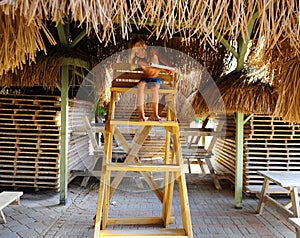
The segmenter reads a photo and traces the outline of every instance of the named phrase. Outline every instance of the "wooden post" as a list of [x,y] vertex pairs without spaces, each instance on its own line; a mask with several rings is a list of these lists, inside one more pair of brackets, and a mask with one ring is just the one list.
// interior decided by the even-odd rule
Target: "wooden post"
[[[243,128],[244,122],[244,117],[243,113],[236,112],[236,125],[236,159],[235,182],[235,207],[238,209],[242,208],[242,197],[243,175],[243,144],[244,142],[243,138],[244,126]],[[255,12],[249,22],[247,27],[248,31],[248,35],[244,38],[240,35],[238,38],[238,47],[237,52],[222,36],[220,39],[221,43],[233,54],[237,61],[236,71],[240,71],[244,68],[245,62],[248,46],[250,40],[249,38],[251,35],[256,21],[260,13],[259,12]],[[218,36],[220,34],[215,34]]]
[[244,115],[245,114],[237,112],[239,113],[236,113],[236,153],[235,180],[235,208],[240,209],[242,208],[242,197],[243,177],[243,147],[244,139],[243,141],[244,127]]
[[[60,204],[65,205],[67,204],[67,165],[68,157],[67,159],[68,151],[68,129],[67,125],[68,113],[68,91],[69,77],[68,66],[64,64],[61,68],[61,137],[60,141],[61,145],[60,152]],[[67,46],[67,41],[65,31],[63,26],[60,22],[57,27],[58,34],[61,45]]]
[[[68,179],[67,175],[68,155],[68,102],[69,80],[69,65],[76,64],[80,67],[88,69],[87,62],[83,61],[79,59],[73,60],[67,59],[62,57],[61,60],[61,89],[60,87],[61,93],[61,137],[60,144],[61,142],[60,153],[60,204],[65,205],[67,204],[67,193]],[[63,27],[62,23],[58,23],[57,28],[60,43],[65,47],[68,47],[68,42],[67,38],[69,35],[69,25],[67,22]],[[83,32],[79,35],[70,47],[73,47],[87,34]]]
[[60,204],[66,205],[67,203],[67,188],[68,182],[67,173],[68,151],[68,99],[69,81],[69,77],[68,66],[65,65],[61,67],[61,73],[62,77],[61,82],[61,140],[60,161]]

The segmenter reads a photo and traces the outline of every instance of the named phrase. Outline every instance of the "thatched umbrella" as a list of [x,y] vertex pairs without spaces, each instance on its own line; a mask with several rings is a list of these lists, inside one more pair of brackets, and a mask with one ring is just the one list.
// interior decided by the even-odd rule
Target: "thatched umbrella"
[[278,42],[276,47],[271,50],[265,46],[261,49],[255,49],[251,58],[250,63],[256,67],[265,68],[269,77],[272,79],[275,93],[278,95],[278,99],[276,103],[276,107],[273,114],[278,117],[282,117],[284,121],[295,123],[300,123],[300,110],[299,106],[300,100],[299,94],[300,86],[299,82],[300,74],[300,60],[298,52],[294,48],[291,44],[289,39],[280,39]]
[[279,96],[274,114],[277,116],[282,116],[283,120],[289,122],[300,123],[300,106],[299,108],[300,97],[299,93],[300,89],[300,79],[299,81],[300,73],[300,57],[296,57],[285,63],[284,68],[281,74],[281,80],[276,90]]
[[235,112],[261,114],[268,114],[272,115],[274,113],[278,94],[274,92],[274,88],[270,82],[264,80],[264,75],[259,78],[256,77],[249,72],[243,71],[244,72],[234,71],[216,80],[215,85],[214,82],[202,85],[199,91],[197,91],[191,101],[191,103],[196,113],[200,117],[204,117],[209,115],[218,113],[231,114]]

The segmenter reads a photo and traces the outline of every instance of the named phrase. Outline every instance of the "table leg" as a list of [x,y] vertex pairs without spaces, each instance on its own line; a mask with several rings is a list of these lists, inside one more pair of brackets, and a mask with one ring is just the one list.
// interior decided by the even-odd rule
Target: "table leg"
[[[297,187],[293,187],[291,190],[291,195],[290,193],[292,204],[292,209],[294,217],[299,217],[300,215],[299,206],[299,202],[298,191]],[[299,238],[300,238],[300,229],[296,228],[296,237]]]
[[264,178],[264,182],[262,188],[260,196],[260,198],[257,209],[257,213],[260,214],[261,214],[263,208],[265,203],[267,191],[268,191],[269,183],[270,183],[268,179],[266,178]]

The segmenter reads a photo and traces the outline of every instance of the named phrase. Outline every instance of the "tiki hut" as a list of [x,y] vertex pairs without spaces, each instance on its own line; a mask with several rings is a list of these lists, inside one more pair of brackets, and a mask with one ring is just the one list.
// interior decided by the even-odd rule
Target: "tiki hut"
[[[291,123],[298,123],[300,119],[297,94],[299,71],[299,15],[299,1],[291,0],[278,1],[274,0],[268,2],[251,0],[247,1],[235,1],[211,0],[204,3],[196,0],[184,1],[132,1],[120,0],[112,2],[106,1],[27,1],[1,1],[0,6],[1,22],[0,31],[3,42],[0,49],[0,73],[3,99],[7,95],[29,86],[42,86],[39,90],[51,89],[54,96],[58,96],[52,107],[60,105],[61,117],[61,124],[55,121],[57,108],[51,109],[54,130],[60,129],[61,134],[54,137],[61,137],[59,150],[56,146],[54,154],[58,154],[61,167],[65,171],[66,164],[67,138],[68,131],[66,123],[68,115],[68,98],[70,84],[75,96],[82,78],[93,65],[93,60],[98,60],[111,55],[119,49],[118,45],[126,45],[133,34],[143,34],[155,46],[159,41],[162,46],[173,47],[178,50],[185,52],[203,65],[213,79],[208,81],[203,74],[184,74],[186,79],[193,76],[193,80],[181,80],[178,86],[191,103],[197,115],[201,116],[214,113],[271,114]],[[257,55],[250,60],[257,65],[263,64],[272,84],[268,84],[259,77],[255,80],[244,70],[247,53],[250,46]],[[236,71],[225,76],[223,60],[230,54],[237,60]],[[61,46],[65,47],[64,56],[56,60],[52,56],[51,50],[61,51]],[[80,49],[89,53],[87,59],[73,53]],[[61,187],[66,187],[66,178],[61,176]],[[77,68],[70,77],[68,66]],[[6,161],[4,166],[13,167],[14,162]],[[97,39],[98,44],[89,44],[91,38]],[[35,115],[44,108],[35,108]],[[244,160],[238,155],[236,161]],[[10,105],[14,105],[15,100],[11,99]],[[58,177],[59,172],[55,172],[53,177]],[[210,88],[219,89],[211,93]],[[54,169],[59,170],[56,161]],[[13,123],[15,117],[9,116]],[[49,95],[49,91],[40,93]],[[187,116],[189,112],[180,112]],[[37,127],[37,136],[41,133]],[[236,174],[241,174],[240,169]]]

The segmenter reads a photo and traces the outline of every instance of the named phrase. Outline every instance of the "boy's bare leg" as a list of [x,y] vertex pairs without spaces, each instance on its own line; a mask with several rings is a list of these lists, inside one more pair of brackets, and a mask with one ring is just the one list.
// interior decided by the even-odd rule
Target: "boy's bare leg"
[[152,108],[153,112],[154,120],[157,121],[161,120],[160,116],[158,115],[158,111],[159,95],[159,89],[160,85],[157,83],[153,83],[151,87],[152,97]]
[[138,109],[139,117],[139,121],[144,121],[146,120],[144,112],[144,91],[146,83],[141,81],[141,82],[138,83]]

